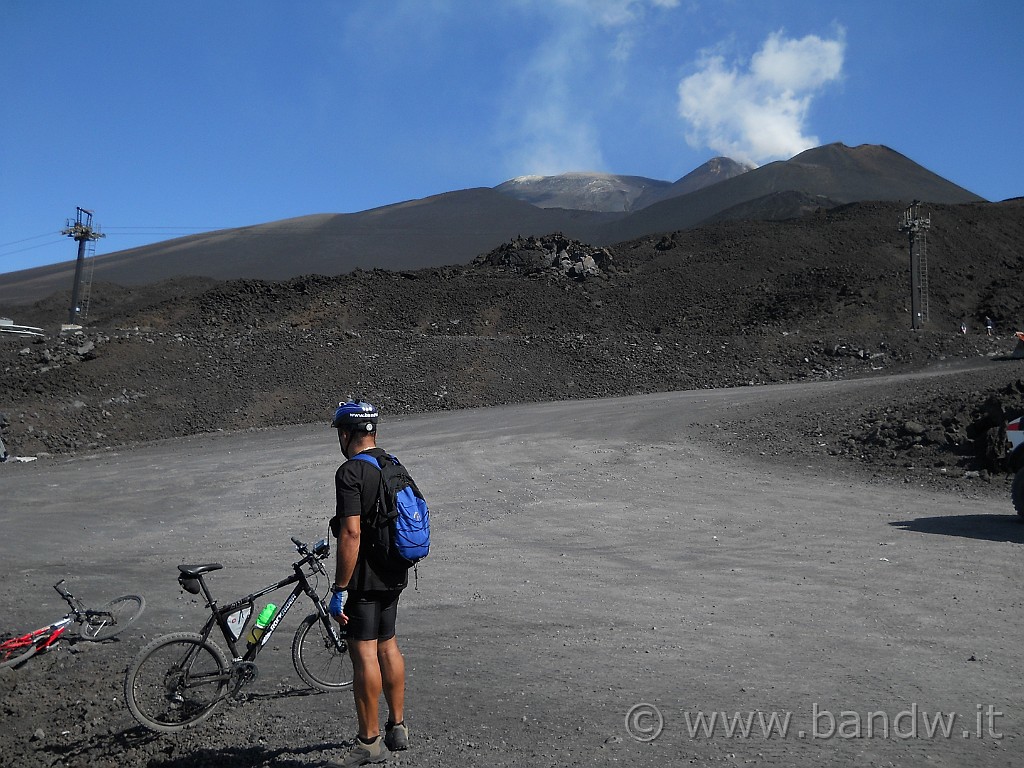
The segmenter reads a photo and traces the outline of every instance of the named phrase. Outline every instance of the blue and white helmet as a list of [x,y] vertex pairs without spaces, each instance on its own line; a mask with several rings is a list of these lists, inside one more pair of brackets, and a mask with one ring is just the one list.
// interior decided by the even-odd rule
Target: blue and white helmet
[[379,414],[375,406],[369,403],[357,399],[339,403],[330,426],[339,429],[343,428],[352,431],[361,431],[367,433],[375,432]]

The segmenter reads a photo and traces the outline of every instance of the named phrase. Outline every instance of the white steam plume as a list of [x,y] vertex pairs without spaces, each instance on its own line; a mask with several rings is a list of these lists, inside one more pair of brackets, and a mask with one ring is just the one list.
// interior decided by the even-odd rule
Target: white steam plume
[[527,56],[516,83],[507,96],[508,106],[502,119],[509,170],[516,175],[527,173],[551,175],[573,170],[603,171],[606,165],[594,113],[600,110],[600,94],[594,85],[613,79],[609,72],[629,58],[636,30],[652,12],[674,8],[680,0],[519,0],[522,6],[548,18],[550,31]]

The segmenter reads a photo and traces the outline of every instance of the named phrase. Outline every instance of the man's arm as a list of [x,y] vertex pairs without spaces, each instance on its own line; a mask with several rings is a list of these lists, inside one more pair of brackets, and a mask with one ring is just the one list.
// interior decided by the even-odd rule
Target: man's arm
[[339,533],[334,586],[348,588],[357,562],[359,551],[361,528],[359,515],[352,515],[341,519],[341,525]]

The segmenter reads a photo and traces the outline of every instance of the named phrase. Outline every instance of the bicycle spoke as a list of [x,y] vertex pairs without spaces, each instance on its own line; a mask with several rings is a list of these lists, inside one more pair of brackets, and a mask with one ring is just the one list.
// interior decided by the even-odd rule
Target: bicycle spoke
[[140,617],[145,607],[145,599],[138,595],[125,595],[111,601],[100,610],[86,612],[79,629],[79,634],[82,639],[93,641],[99,641],[111,638],[123,631]]
[[301,679],[314,688],[328,692],[348,688],[352,682],[352,667],[345,641],[341,638],[339,646],[323,624],[318,615],[314,614],[304,619],[297,632],[293,641],[292,653],[294,666]]

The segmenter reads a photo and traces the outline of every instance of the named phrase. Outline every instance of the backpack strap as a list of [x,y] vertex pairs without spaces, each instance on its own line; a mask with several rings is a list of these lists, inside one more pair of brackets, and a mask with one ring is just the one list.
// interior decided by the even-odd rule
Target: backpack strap
[[359,453],[352,457],[352,460],[360,460],[370,464],[380,472],[380,482],[378,491],[377,504],[383,504],[385,487],[382,467],[378,461],[371,455],[364,453]]
[[[381,459],[377,459],[368,453],[362,452],[350,458],[353,460],[361,460],[371,464],[379,470],[382,469]],[[385,454],[385,458],[393,464],[397,466],[401,466],[400,461],[393,455],[389,454]]]
[[365,462],[369,463],[379,470],[381,469],[381,466],[377,459],[366,453],[359,453],[352,457],[353,460],[361,460]]
[[383,520],[385,524],[389,519],[388,515],[389,511],[386,496],[387,490],[385,485],[383,469],[379,461],[369,454],[365,453],[359,453],[350,458],[353,460],[359,460],[370,464],[379,471],[379,485],[375,502],[377,513],[377,520],[373,522],[367,522],[367,524],[372,526]]

